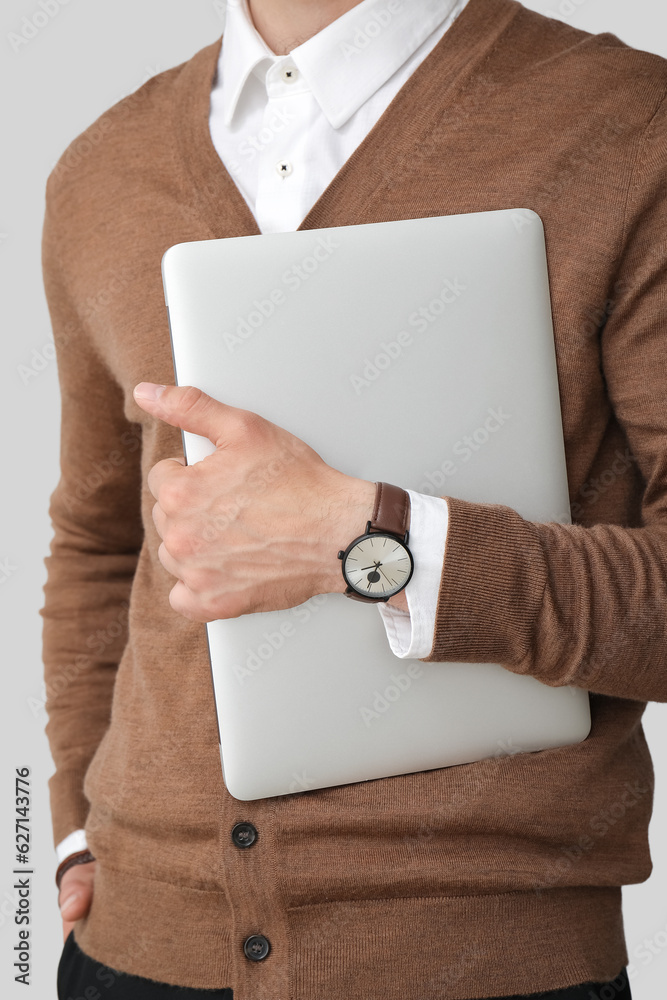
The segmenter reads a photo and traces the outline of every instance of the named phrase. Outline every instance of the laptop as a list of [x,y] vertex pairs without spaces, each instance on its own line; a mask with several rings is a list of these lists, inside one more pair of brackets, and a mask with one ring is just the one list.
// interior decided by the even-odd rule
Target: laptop
[[[531,520],[570,522],[569,503],[543,224],[537,214],[524,208],[181,243],[168,248],[161,263],[177,385],[194,385],[223,402],[254,411],[302,438],[329,464],[350,475],[434,495],[505,504]],[[378,608],[335,594],[317,595],[295,608],[211,622],[206,624],[224,781],[233,798],[254,800],[456,765],[502,755],[570,745],[585,739],[591,726],[588,692],[571,687],[552,687],[492,663],[425,662],[393,655]],[[206,438],[182,432],[187,464],[200,461],[215,449]]]

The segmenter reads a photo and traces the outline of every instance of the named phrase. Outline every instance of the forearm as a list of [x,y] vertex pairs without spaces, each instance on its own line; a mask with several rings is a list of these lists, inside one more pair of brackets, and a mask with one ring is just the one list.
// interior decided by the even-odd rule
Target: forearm
[[425,661],[498,662],[515,673],[528,674],[551,686],[573,685],[606,695],[639,700],[667,701],[667,525],[628,529],[618,525],[592,525],[537,524],[500,505],[476,504],[451,498],[447,557],[440,590],[433,650]]
[[86,771],[108,726],[117,667],[126,641],[129,593],[137,556],[123,556],[101,559],[52,555],[47,560],[48,573],[44,605],[40,612],[43,618],[42,649],[46,695],[45,708],[48,718],[45,728],[56,770],[49,781],[54,843],[85,824],[89,805],[83,793],[83,784]]
[[71,277],[79,265],[68,258],[64,242],[69,207],[67,196],[49,183],[43,235],[43,276],[56,349],[61,399],[61,425],[60,478],[50,498],[49,512],[54,531],[46,563],[47,577],[44,590],[42,646],[46,692],[47,734],[56,770],[49,783],[55,843],[84,824],[89,806],[82,791],[84,775],[108,725],[117,667],[126,642],[129,597],[143,535],[140,507],[141,483],[140,467],[141,437],[124,416],[122,392],[96,351],[90,321],[82,317]]

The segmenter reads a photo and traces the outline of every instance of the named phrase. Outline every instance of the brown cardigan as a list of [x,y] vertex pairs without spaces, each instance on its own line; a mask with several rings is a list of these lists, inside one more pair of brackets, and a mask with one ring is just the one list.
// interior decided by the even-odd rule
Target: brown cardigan
[[[432,661],[492,661],[552,685],[575,684],[592,690],[593,731],[580,745],[246,803],[231,798],[223,784],[204,626],[175,615],[166,599],[174,580],[160,566],[146,475],[156,460],[181,453],[181,432],[149,417],[131,398],[138,381],[173,382],[160,256],[174,242],[258,233],[256,222],[210,143],[207,108],[220,40],[115,105],[70,145],[48,179],[44,237],[44,276],[57,350],[62,400],[62,474],[50,507],[55,531],[42,610],[49,738],[56,766],[50,785],[55,843],[82,825],[98,862],[93,907],[74,932],[83,950],[112,967],[176,984],[233,988],[235,1000],[329,1000],[335,998],[451,1000],[537,991],[616,976],[627,959],[621,915],[621,885],[646,880],[651,870],[647,839],[654,776],[640,721],[646,700],[667,700],[667,371],[665,341],[667,202],[667,61],[528,11],[514,0],[472,0],[309,212],[300,229],[524,206],[538,211],[546,226],[573,524],[532,524],[508,508],[453,499]],[[246,959],[242,943],[253,933],[267,936],[272,950],[263,962]],[[237,848],[229,833],[240,820],[253,823],[259,834],[251,848]]]

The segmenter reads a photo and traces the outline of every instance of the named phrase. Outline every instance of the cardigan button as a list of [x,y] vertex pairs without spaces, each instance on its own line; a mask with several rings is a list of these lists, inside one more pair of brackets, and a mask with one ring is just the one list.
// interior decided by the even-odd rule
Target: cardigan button
[[270,942],[264,935],[252,935],[245,940],[243,947],[244,952],[247,958],[252,961],[260,961],[266,958],[270,950]]
[[252,846],[255,842],[258,836],[256,828],[250,823],[243,822],[237,824],[232,828],[231,835],[233,843],[240,848],[246,848]]

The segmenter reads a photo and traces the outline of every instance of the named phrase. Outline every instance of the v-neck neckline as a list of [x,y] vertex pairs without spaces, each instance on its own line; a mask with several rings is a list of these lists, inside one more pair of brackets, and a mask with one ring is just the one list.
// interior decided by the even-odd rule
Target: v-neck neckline
[[[369,209],[381,197],[383,185],[378,183],[372,168],[385,159],[383,176],[386,183],[402,161],[429,135],[447,107],[454,83],[469,75],[523,7],[517,0],[468,0],[466,7],[398,92],[380,117],[315,202],[296,230],[303,230],[368,222]],[[215,149],[209,127],[210,97],[222,43],[222,36],[200,51],[183,66],[176,82],[173,121],[176,148],[192,190],[193,199],[213,238],[261,234],[255,217]],[[397,136],[395,127],[399,121],[404,128]]]

